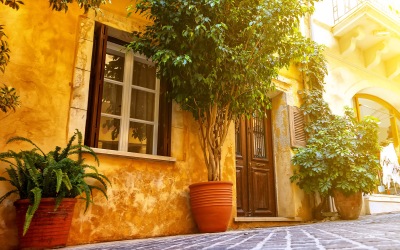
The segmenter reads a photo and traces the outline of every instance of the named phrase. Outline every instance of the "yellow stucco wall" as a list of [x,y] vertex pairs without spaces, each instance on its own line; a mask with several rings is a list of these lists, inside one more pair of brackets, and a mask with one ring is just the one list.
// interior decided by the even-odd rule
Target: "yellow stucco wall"
[[[125,7],[131,1],[122,1],[104,8],[105,15],[90,13],[86,16],[76,5],[72,5],[67,13],[51,12],[46,0],[34,4],[27,2],[18,12],[1,4],[0,24],[4,24],[11,50],[11,60],[4,75],[0,75],[0,81],[16,87],[21,98],[21,107],[14,113],[0,114],[1,131],[0,150],[26,148],[26,144],[5,145],[6,140],[17,135],[30,138],[46,151],[53,149],[57,145],[64,146],[74,125],[82,123],[71,121],[71,107],[77,107],[84,104],[87,97],[83,96],[80,87],[88,83],[87,67],[90,67],[90,58],[84,56],[91,53],[90,43],[81,38],[93,31],[86,23],[92,23],[96,20],[129,31],[127,23],[138,28],[144,19],[135,17],[126,18]],[[96,193],[94,203],[84,215],[84,204],[79,201],[76,207],[68,244],[73,245],[94,242],[179,234],[193,233],[197,230],[191,216],[188,195],[188,187],[191,183],[208,180],[197,135],[197,125],[189,114],[182,112],[175,104],[173,108],[172,141],[172,157],[176,157],[176,162],[156,161],[106,155],[99,155],[101,165],[99,170],[110,178],[112,186],[108,191],[109,201]],[[17,246],[17,232],[14,223],[15,211],[11,200],[6,200],[0,207],[0,237],[1,247],[11,249]],[[232,133],[227,140],[223,158],[224,170],[223,180],[234,181],[234,138]],[[6,185],[0,185],[0,194],[5,193],[10,187]],[[5,164],[0,164],[0,174],[4,173]]]
[[[39,1],[35,4],[27,2],[18,12],[0,4],[0,24],[4,24],[11,50],[11,60],[4,74],[0,74],[0,83],[6,83],[15,87],[20,95],[22,104],[15,113],[4,114],[0,112],[0,150],[25,148],[26,144],[15,144],[5,147],[6,140],[15,135],[24,136],[33,140],[46,151],[53,149],[57,145],[64,146],[72,132],[77,128],[83,131],[86,118],[86,108],[89,79],[94,21],[98,21],[122,30],[131,31],[140,28],[146,21],[142,18],[134,15],[127,19],[125,8],[131,1],[125,0],[104,6],[103,14],[94,15],[91,11],[87,16],[75,5],[71,5],[67,13],[50,11],[47,1]],[[190,114],[181,111],[177,105],[173,105],[172,120],[172,156],[177,160],[173,162],[149,160],[100,154],[100,171],[110,178],[112,186],[108,191],[109,200],[96,193],[94,203],[84,215],[83,202],[77,202],[68,244],[73,245],[95,242],[180,234],[193,233],[197,231],[190,212],[188,193],[188,186],[193,183],[208,180],[201,150],[198,142],[197,125]],[[301,216],[308,220],[310,209],[305,198],[295,185],[288,181],[293,169],[290,162],[291,152],[289,137],[287,105],[299,105],[297,94],[300,80],[294,68],[281,73],[290,81],[286,83],[287,89],[281,91],[273,100],[273,130],[275,173],[278,210],[278,216],[290,217]],[[15,212],[12,202],[7,199],[0,207],[0,241],[5,248],[15,248],[17,244],[17,232],[14,224]],[[234,196],[236,194],[235,179],[235,142],[233,126],[223,148],[223,181],[233,181]],[[280,222],[250,223],[234,223],[233,219],[236,215],[235,197],[230,229],[277,225]],[[6,185],[0,185],[0,194],[5,193],[10,187]],[[4,173],[5,164],[0,164],[0,174]]]

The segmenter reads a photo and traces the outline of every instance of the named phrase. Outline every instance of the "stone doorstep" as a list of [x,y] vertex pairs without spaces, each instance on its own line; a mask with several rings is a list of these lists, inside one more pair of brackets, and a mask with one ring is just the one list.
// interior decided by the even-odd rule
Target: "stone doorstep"
[[236,222],[301,222],[303,221],[301,217],[235,217],[234,220]]
[[364,199],[369,201],[372,202],[387,202],[396,203],[400,203],[400,196],[393,195],[377,194],[371,194],[373,195],[368,195],[364,196]]
[[364,198],[364,210],[366,215],[372,214],[389,213],[396,212],[400,212],[400,196],[393,195],[377,194],[374,194],[370,195],[366,195]]

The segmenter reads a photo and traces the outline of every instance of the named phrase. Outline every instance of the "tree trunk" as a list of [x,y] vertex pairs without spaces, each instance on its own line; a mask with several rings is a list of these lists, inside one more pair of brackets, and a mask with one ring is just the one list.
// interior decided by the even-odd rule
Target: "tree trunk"
[[222,147],[227,135],[228,130],[232,119],[232,115],[229,111],[229,105],[225,105],[224,108],[214,104],[209,106],[209,110],[199,110],[199,117],[198,122],[200,126],[200,142],[203,152],[205,161],[208,171],[208,181],[217,181],[221,180],[221,157]]

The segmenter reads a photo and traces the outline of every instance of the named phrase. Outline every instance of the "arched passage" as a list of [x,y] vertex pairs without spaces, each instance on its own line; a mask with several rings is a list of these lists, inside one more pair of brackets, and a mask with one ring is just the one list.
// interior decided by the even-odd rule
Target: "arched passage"
[[393,106],[388,102],[381,98],[370,94],[359,93],[354,96],[354,101],[356,109],[358,119],[368,115],[376,117],[380,120],[379,129],[379,143],[386,144],[392,142],[397,149],[399,145],[400,116],[400,112]]

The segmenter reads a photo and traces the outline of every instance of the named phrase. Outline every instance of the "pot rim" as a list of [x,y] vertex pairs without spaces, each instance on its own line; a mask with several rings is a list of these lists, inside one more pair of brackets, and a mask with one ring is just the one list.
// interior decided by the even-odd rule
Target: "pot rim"
[[189,188],[200,186],[215,185],[229,185],[233,186],[233,182],[229,181],[209,181],[205,182],[202,182],[194,183],[190,185],[189,184]]
[[[30,203],[30,200],[28,199],[19,199],[14,202],[14,205],[18,204],[18,205]],[[77,198],[64,198],[63,197],[62,202],[66,201],[68,203],[69,201],[69,203],[73,202],[73,203],[77,202]],[[40,202],[50,202],[55,200],[55,198],[51,198],[51,197],[49,198],[41,198]]]

